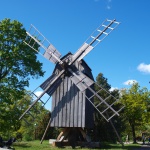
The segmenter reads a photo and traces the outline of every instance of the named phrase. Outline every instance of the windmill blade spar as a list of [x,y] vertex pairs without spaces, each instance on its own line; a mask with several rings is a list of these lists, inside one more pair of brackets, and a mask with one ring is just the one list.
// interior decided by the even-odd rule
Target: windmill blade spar
[[64,74],[65,70],[62,70],[58,75],[53,78],[54,79],[50,81],[52,82],[48,82],[50,83],[45,87],[45,89],[41,94],[41,95],[37,97],[37,98],[29,107],[21,116],[19,119],[20,120],[23,118],[26,113],[30,111],[30,110],[41,98],[44,94],[48,92],[48,91],[55,83],[56,82],[60,79],[60,77]]
[[[55,82],[55,84],[52,84],[54,85],[50,87],[46,92],[50,97],[53,93],[55,91],[62,81],[62,78],[58,78]],[[44,91],[49,85],[49,83],[50,85],[52,81],[55,80],[55,79],[57,75],[55,74],[53,74],[40,85],[40,86]]]
[[77,51],[73,56],[72,58],[72,62],[71,63],[75,62],[76,60],[79,61],[84,57],[96,46],[106,38],[104,37],[107,37],[120,23],[121,22],[117,22],[114,18],[114,20],[110,20],[106,19],[91,35],[84,43]]
[[[60,59],[61,55],[59,51],[43,36],[33,25],[31,25],[30,29],[27,33],[26,31],[27,35],[26,40],[23,42],[26,44],[31,48],[43,56],[47,59],[51,61],[52,63],[56,64],[58,61],[61,65],[63,63]],[[40,47],[40,50],[36,49],[35,46],[37,43]]]

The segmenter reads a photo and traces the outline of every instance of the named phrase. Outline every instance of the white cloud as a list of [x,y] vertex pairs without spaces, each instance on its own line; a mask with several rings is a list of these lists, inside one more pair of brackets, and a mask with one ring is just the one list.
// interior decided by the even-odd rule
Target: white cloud
[[[112,0],[104,0],[105,6],[106,4],[106,9],[110,10],[112,6],[111,7]],[[93,0],[96,2],[100,2],[100,0]]]
[[110,91],[109,89],[110,92],[115,90],[119,90],[118,89],[117,87],[111,87]]
[[137,83],[137,81],[135,80],[128,80],[122,84],[127,85],[132,85],[133,83]]
[[[46,101],[50,96],[49,95],[45,93],[40,99],[44,102],[46,102]],[[38,97],[33,98],[35,99],[40,96],[43,92],[44,91],[37,91],[33,93]]]
[[[52,99],[50,98],[50,96],[47,94],[46,93],[41,97],[41,99],[44,103],[47,103],[45,104],[45,107],[47,110],[51,110],[51,105],[52,105],[52,102],[51,102]],[[37,91],[33,93],[38,97],[43,93],[43,91]],[[36,99],[36,98],[35,98]],[[48,99],[49,99],[49,100]],[[48,101],[47,100],[48,100]]]
[[150,74],[150,64],[149,64],[142,63],[138,65],[137,69],[141,72],[147,73]]
[[[47,100],[50,96],[46,93],[40,98],[43,100]],[[38,97],[44,92],[42,91],[38,91],[34,92],[34,94]]]
[[36,91],[35,94],[36,96],[40,96],[42,93],[42,91]]
[[111,4],[112,0],[107,0],[107,9],[110,10],[111,8]]

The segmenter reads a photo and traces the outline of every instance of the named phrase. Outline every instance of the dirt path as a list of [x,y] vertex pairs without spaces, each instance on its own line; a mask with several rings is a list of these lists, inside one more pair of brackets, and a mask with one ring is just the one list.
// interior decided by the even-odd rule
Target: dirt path
[[136,148],[132,150],[150,150],[150,145],[148,144],[144,144],[143,146],[142,143],[140,148]]

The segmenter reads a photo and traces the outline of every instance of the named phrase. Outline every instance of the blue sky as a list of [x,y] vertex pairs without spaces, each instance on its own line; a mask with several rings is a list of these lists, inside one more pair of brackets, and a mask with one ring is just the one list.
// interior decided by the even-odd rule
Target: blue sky
[[[23,1],[19,0],[5,0],[1,2],[0,15],[0,19],[9,18],[13,20],[17,20],[22,23],[27,31],[32,23],[58,50],[62,55],[62,56],[69,52],[75,53],[76,51],[96,28],[107,18],[110,19],[115,19],[122,23],[117,28],[87,55],[84,59],[91,68],[93,73],[94,79],[101,71],[108,80],[108,83],[114,88],[124,88],[128,87],[128,82],[132,83],[133,80],[137,81],[141,87],[146,87],[150,89],[150,36],[150,0],[78,0],[27,0]],[[30,80],[30,86],[28,89],[32,91],[51,75],[55,65],[39,56],[40,61],[44,63],[43,68],[46,72],[44,77],[37,80],[35,79]]]

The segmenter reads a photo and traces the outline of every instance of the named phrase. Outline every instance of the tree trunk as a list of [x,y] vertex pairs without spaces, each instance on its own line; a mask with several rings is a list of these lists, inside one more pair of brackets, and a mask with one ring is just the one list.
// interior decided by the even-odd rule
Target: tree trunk
[[133,142],[135,145],[136,141],[135,128],[135,126],[133,122],[134,121],[129,120],[130,125],[132,130]]

